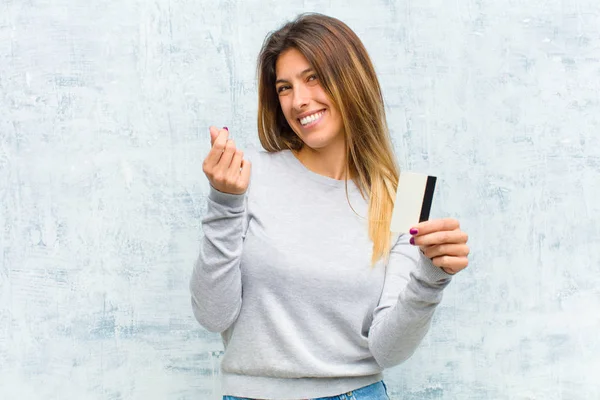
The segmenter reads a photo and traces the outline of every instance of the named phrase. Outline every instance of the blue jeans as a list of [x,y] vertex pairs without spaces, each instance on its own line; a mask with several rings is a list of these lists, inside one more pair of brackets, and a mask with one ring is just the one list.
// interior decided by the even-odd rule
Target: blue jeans
[[[311,400],[389,400],[386,387],[383,381],[380,381],[375,383],[355,390],[351,392],[329,397],[310,399]],[[254,399],[243,398],[232,396],[223,396],[223,400],[252,400]]]

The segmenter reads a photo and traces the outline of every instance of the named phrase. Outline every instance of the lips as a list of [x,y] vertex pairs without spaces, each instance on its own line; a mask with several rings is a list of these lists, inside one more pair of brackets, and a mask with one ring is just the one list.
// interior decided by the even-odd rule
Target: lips
[[302,127],[306,127],[321,119],[326,110],[322,108],[322,110],[317,111],[301,117],[297,119],[300,123]]

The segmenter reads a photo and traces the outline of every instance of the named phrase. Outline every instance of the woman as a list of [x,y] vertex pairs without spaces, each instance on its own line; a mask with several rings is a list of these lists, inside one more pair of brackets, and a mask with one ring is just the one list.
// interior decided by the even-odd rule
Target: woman
[[258,61],[259,85],[258,135],[264,150],[245,154],[236,147],[227,129],[210,128],[212,148],[202,167],[211,184],[200,252],[190,283],[194,316],[204,328],[222,335],[225,351],[221,367],[224,399],[388,399],[381,371],[409,359],[429,329],[431,318],[452,275],[468,266],[467,236],[454,219],[431,220],[416,225],[409,234],[390,235],[390,222],[399,174],[387,128],[380,86],[367,52],[359,39],[342,21],[318,14],[304,14],[267,36]]

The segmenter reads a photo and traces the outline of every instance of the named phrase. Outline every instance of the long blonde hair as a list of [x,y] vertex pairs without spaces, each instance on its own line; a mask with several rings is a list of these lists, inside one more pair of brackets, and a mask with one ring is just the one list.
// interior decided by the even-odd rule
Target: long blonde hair
[[[302,149],[303,143],[290,127],[282,112],[275,86],[277,57],[291,47],[301,52],[318,74],[321,85],[340,111],[344,126],[346,147],[346,176],[351,176],[364,199],[369,198],[369,237],[373,243],[371,267],[384,256],[387,263],[391,248],[390,222],[398,183],[399,169],[395,159],[387,125],[382,94],[374,68],[366,50],[359,38],[346,24],[335,18],[315,13],[305,13],[266,36],[258,58],[258,131],[261,144],[266,151],[275,152],[287,149],[295,151]],[[346,196],[349,202],[346,179]]]

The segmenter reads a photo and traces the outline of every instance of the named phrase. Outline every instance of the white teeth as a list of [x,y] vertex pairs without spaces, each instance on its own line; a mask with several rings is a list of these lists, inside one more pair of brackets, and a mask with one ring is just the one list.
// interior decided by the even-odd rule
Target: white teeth
[[306,125],[318,119],[323,115],[323,111],[322,110],[321,112],[308,116],[304,118],[300,119],[300,121],[302,125]]

